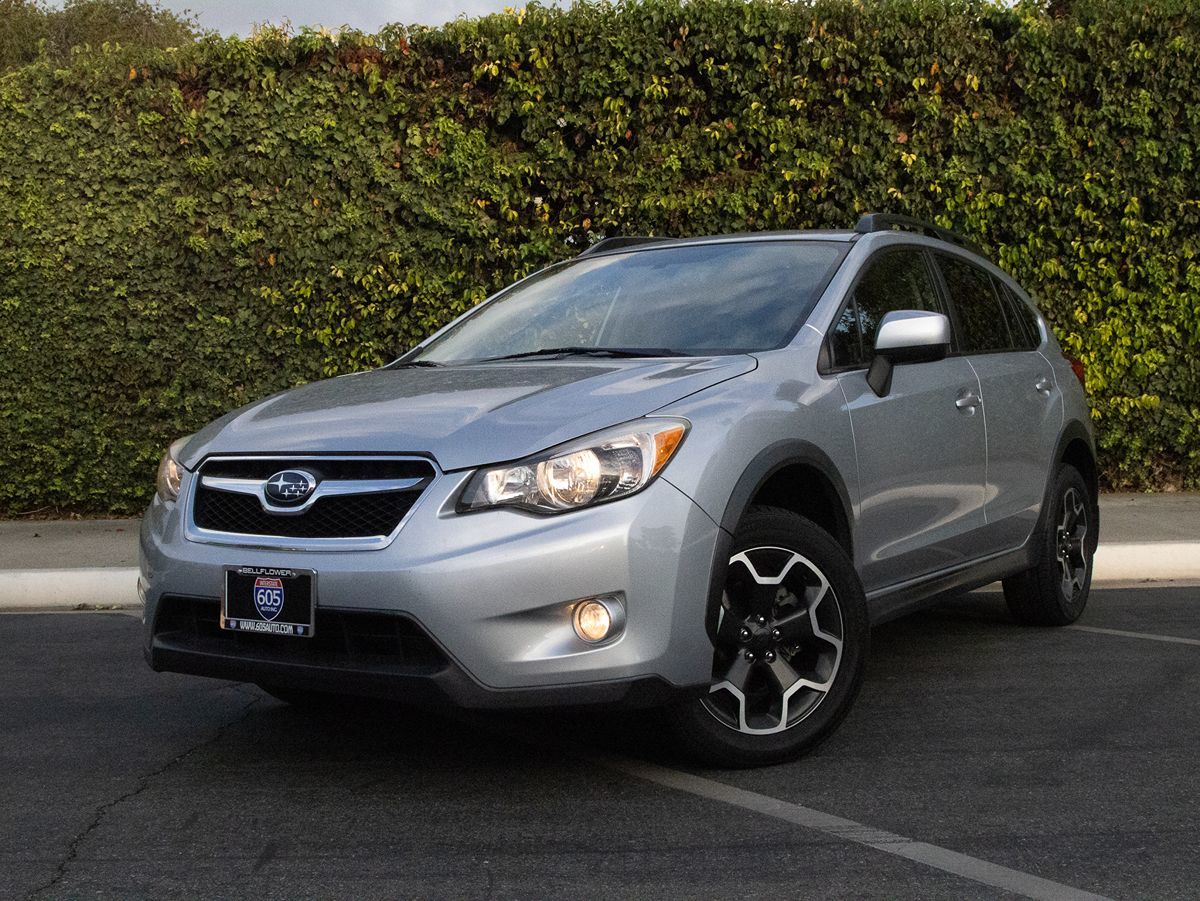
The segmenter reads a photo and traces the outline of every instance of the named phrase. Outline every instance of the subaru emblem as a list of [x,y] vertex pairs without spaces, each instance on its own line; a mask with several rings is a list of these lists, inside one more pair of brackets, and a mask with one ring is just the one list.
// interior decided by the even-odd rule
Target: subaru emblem
[[311,473],[300,470],[287,470],[275,474],[268,479],[263,488],[267,500],[276,505],[291,506],[303,503],[316,490],[317,478]]

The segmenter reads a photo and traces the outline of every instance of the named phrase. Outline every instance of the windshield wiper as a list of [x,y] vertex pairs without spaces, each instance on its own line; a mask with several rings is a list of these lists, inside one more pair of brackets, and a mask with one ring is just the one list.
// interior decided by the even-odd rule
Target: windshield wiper
[[512,354],[483,358],[473,362],[488,362],[510,360],[543,356],[586,356],[616,358],[637,358],[680,357],[693,356],[689,353],[667,348],[626,348],[604,347],[567,346],[565,347],[546,348]]
[[412,360],[414,361],[395,362],[384,368],[389,369],[394,369],[416,367],[442,367],[442,363],[426,360]]

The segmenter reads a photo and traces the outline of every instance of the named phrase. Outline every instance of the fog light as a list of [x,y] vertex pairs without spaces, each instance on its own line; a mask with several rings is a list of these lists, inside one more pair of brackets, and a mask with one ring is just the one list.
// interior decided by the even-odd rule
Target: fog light
[[619,633],[624,623],[623,607],[615,597],[604,597],[584,600],[576,603],[573,615],[573,624],[576,634],[583,640],[590,643],[598,643],[610,638]]

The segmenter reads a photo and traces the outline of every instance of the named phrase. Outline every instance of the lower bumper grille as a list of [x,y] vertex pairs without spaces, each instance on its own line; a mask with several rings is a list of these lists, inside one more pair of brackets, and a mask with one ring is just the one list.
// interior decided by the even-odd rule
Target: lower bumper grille
[[423,630],[412,619],[394,614],[317,608],[314,637],[308,639],[290,638],[222,630],[219,625],[219,601],[214,599],[167,596],[160,600],[153,633],[180,649],[325,667],[368,667],[415,674],[430,674],[447,666],[447,658]]

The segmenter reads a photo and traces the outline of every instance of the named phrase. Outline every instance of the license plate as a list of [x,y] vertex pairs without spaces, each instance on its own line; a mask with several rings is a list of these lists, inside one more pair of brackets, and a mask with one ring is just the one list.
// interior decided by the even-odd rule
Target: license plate
[[225,568],[225,591],[221,614],[221,628],[226,630],[308,638],[314,635],[316,594],[316,572],[311,570],[243,566]]

